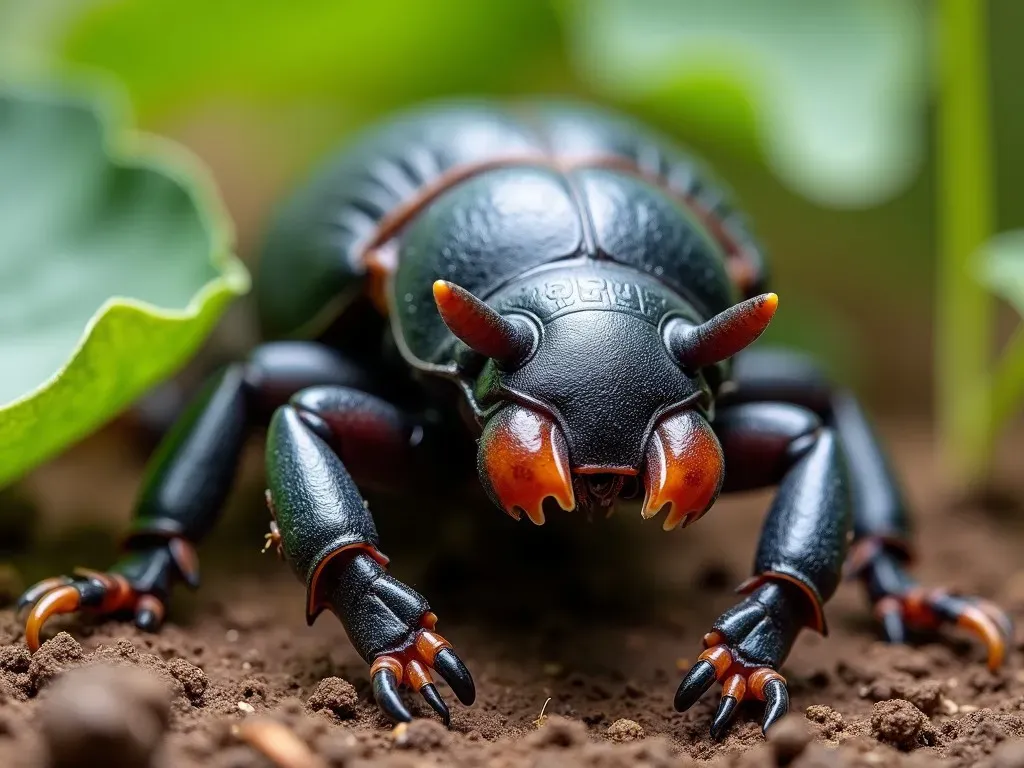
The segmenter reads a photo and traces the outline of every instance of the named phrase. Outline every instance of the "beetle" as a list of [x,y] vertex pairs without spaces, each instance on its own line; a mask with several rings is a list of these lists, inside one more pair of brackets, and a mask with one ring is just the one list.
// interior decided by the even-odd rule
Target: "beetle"
[[[675,707],[685,711],[717,681],[724,687],[710,733],[722,737],[744,699],[764,700],[764,731],[786,713],[790,697],[779,669],[803,627],[825,633],[824,605],[836,590],[844,566],[861,581],[888,640],[902,642],[907,631],[957,624],[981,636],[992,668],[1001,664],[1011,632],[1006,614],[988,601],[921,587],[905,571],[912,552],[907,508],[888,461],[856,399],[793,354],[745,349],[765,330],[777,307],[762,249],[724,189],[693,156],[626,117],[581,105],[535,104],[509,107],[476,102],[427,106],[375,126],[322,169],[283,206],[265,241],[257,287],[260,316],[270,341],[216,375],[164,440],[149,469],[121,560],[106,572],[86,570],[40,582],[21,596],[27,645],[34,650],[48,616],[78,610],[132,614],[139,628],[158,629],[172,584],[200,581],[195,547],[217,521],[250,428],[266,425],[267,496],[273,519],[269,538],[305,585],[308,623],[326,608],[337,615],[369,669],[376,703],[394,721],[411,720],[398,688],[416,689],[447,724],[451,713],[432,681],[433,669],[466,706],[475,700],[474,681],[421,594],[392,577],[360,484],[416,494],[433,478],[454,478],[471,465],[451,460],[476,439],[478,477],[493,502],[512,517],[541,524],[559,509],[607,510],[635,496],[644,520],[664,513],[664,530],[686,529],[709,510],[720,493],[778,485],[740,601],[711,625],[701,655],[677,688]],[[369,302],[380,314],[353,339],[333,341],[329,329]]]

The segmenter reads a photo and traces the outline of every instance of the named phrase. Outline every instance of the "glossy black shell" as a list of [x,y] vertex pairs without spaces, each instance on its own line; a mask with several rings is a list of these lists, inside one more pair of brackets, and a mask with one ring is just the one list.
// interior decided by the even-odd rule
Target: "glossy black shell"
[[411,212],[388,239],[397,247],[397,266],[390,283],[388,301],[394,332],[411,363],[446,363],[454,340],[434,309],[430,287],[437,278],[450,279],[485,299],[517,277],[550,262],[583,258],[608,260],[639,270],[668,286],[705,316],[734,304],[741,292],[728,275],[725,261],[740,251],[755,279],[741,291],[750,294],[763,286],[766,271],[762,255],[742,218],[696,160],[657,134],[623,117],[587,107],[545,104],[504,107],[477,103],[435,106],[400,116],[373,128],[343,151],[286,204],[270,233],[262,258],[257,290],[264,328],[270,336],[309,335],[366,287],[366,251],[380,245],[382,224],[404,207]]

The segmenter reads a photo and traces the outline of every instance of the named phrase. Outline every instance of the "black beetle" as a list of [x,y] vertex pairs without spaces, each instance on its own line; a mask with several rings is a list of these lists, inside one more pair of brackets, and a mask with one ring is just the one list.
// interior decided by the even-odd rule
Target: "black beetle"
[[[478,435],[478,472],[491,499],[509,514],[543,524],[546,510],[602,507],[643,492],[642,516],[649,519],[666,506],[665,529],[684,527],[701,518],[721,492],[779,485],[741,601],[712,624],[702,655],[677,689],[675,707],[686,710],[717,680],[725,687],[711,733],[723,735],[744,697],[765,700],[765,730],[787,711],[789,694],[778,669],[803,626],[824,633],[823,605],[837,588],[852,532],[849,568],[861,578],[889,640],[902,640],[906,631],[957,622],[984,638],[992,668],[1001,662],[1010,632],[1006,614],[988,602],[918,587],[903,570],[910,553],[905,505],[886,460],[857,402],[797,356],[740,351],[756,339],[774,314],[778,298],[765,292],[766,261],[745,222],[697,162],[669,142],[624,118],[584,107],[529,105],[517,110],[471,104],[428,108],[378,125],[295,195],[270,231],[258,280],[261,316],[269,336],[316,336],[367,297],[389,321],[371,324],[356,342],[282,341],[265,344],[217,376],[168,436],[151,465],[122,560],[107,573],[90,571],[43,581],[24,594],[27,644],[35,650],[46,617],[65,611],[131,612],[142,629],[159,627],[173,581],[198,582],[194,546],[216,522],[250,426],[269,423],[266,460],[274,542],[306,585],[308,621],[326,607],[336,613],[371,671],[376,702],[395,721],[411,719],[396,690],[403,682],[418,690],[447,723],[450,711],[431,681],[431,667],[466,705],[476,697],[472,676],[436,626],[426,599],[388,574],[373,520],[357,485],[377,483],[414,492],[425,475],[457,472],[447,449]],[[460,410],[470,430],[454,431]]]

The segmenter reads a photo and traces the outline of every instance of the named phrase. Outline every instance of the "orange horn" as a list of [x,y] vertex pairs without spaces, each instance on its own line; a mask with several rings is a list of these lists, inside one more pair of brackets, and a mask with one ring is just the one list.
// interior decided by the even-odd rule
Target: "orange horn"
[[478,466],[485,485],[498,505],[516,520],[520,519],[521,509],[538,526],[545,522],[543,501],[552,496],[562,509],[570,512],[576,505],[572,484],[567,446],[560,429],[548,415],[514,404],[504,408],[487,423],[480,441]]
[[696,369],[728,359],[755,341],[765,330],[777,309],[778,297],[773,293],[766,293],[740,303],[716,315],[702,325],[694,326],[683,321],[675,321],[667,331],[669,349],[684,366]]
[[472,349],[508,368],[515,367],[529,355],[533,345],[532,335],[522,326],[505,318],[484,302],[462,287],[444,280],[438,280],[433,283],[433,295],[441,318],[452,333]]
[[701,415],[693,411],[682,411],[666,418],[656,427],[647,446],[644,478],[646,494],[641,512],[645,520],[654,517],[666,503],[671,506],[662,528],[668,532],[681,524],[685,527],[700,518],[714,502],[721,488],[724,477],[724,466],[722,449],[709,424]]

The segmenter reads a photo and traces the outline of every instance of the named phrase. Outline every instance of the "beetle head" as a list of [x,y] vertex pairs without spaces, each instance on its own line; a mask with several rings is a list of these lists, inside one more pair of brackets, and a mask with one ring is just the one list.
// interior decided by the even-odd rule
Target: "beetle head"
[[645,519],[670,504],[665,529],[695,521],[716,499],[723,476],[722,451],[709,424],[714,398],[706,373],[752,342],[763,330],[775,309],[774,294],[747,301],[700,323],[697,311],[657,282],[616,281],[613,267],[585,280],[546,275],[486,303],[464,290],[439,280],[434,293],[442,318],[456,337],[486,362],[477,370],[471,398],[483,424],[478,457],[481,480],[496,504],[518,519],[523,510],[534,523],[542,523],[547,498],[564,509],[610,507],[616,499],[646,492],[642,511]]

